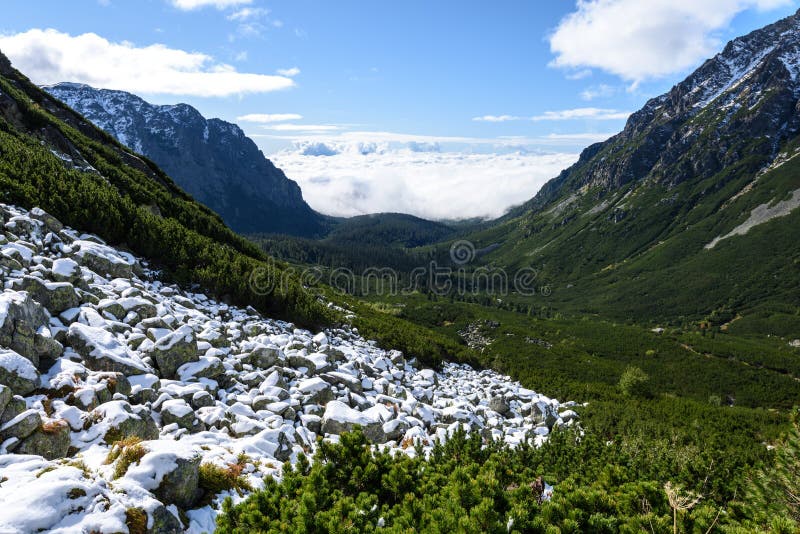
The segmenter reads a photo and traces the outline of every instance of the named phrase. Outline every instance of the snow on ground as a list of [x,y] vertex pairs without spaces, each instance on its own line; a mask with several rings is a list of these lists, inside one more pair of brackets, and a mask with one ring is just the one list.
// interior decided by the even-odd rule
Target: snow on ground
[[[351,327],[312,332],[260,316],[255,310],[230,306],[205,295],[160,282],[144,261],[64,227],[44,212],[0,205],[5,230],[0,233],[0,268],[5,285],[0,297],[0,503],[0,532],[126,532],[130,519],[143,516],[150,532],[213,530],[217,510],[226,495],[240,501],[245,496],[229,491],[205,500],[198,486],[199,465],[211,463],[223,468],[239,463],[251,487],[258,489],[266,477],[280,477],[282,464],[314,450],[318,436],[334,440],[358,423],[372,442],[412,456],[418,443],[426,451],[460,427],[514,445],[528,438],[541,445],[553,427],[573,424],[577,416],[557,401],[522,387],[507,376],[447,363],[440,372],[420,368],[411,355],[379,348]],[[125,449],[114,442],[133,436],[142,441]],[[122,458],[137,447],[138,452],[125,469]]]

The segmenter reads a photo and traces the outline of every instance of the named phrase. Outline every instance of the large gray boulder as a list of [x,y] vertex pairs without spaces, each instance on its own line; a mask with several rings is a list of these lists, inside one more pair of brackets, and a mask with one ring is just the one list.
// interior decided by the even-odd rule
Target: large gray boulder
[[225,374],[225,368],[220,358],[212,356],[202,356],[197,361],[184,364],[179,367],[176,372],[182,381],[187,381],[191,379],[206,378],[213,379]]
[[72,246],[77,249],[74,254],[75,260],[82,265],[99,274],[116,278],[130,278],[133,272],[133,268],[136,262],[133,256],[118,251],[112,248],[102,244],[87,240],[77,240],[73,242]]
[[24,358],[13,350],[5,349],[0,349],[0,384],[7,386],[15,394],[22,395],[26,395],[32,392],[38,387],[40,379],[38,372],[30,360]]
[[150,516],[152,520],[152,526],[147,527],[146,534],[182,534],[185,530],[179,519],[162,504],[151,511]]
[[176,377],[178,368],[187,363],[198,361],[198,348],[195,333],[189,326],[184,325],[172,332],[159,338],[154,344],[151,354],[160,372],[161,377],[166,378],[172,378]]
[[82,272],[79,264],[70,258],[60,258],[55,260],[54,259],[51,269],[51,275],[54,280],[60,282],[78,283],[81,277]]
[[325,411],[322,419],[321,429],[323,433],[339,435],[345,432],[350,432],[357,426],[361,427],[365,436],[374,443],[383,443],[387,440],[383,430],[383,422],[378,418],[352,408],[340,401],[333,400],[327,403]]
[[200,497],[202,492],[199,487],[199,467],[201,460],[200,456],[188,459],[179,457],[174,458],[174,467],[165,473],[160,483],[153,493],[161,502],[168,505],[173,504],[185,510],[190,509]]
[[352,375],[341,372],[334,371],[320,374],[320,378],[331,384],[336,384],[345,386],[351,391],[355,393],[363,393],[363,386],[360,379]]
[[70,446],[70,429],[68,424],[64,421],[52,421],[43,425],[22,441],[14,452],[17,454],[28,454],[41,456],[49,460],[66,457]]
[[31,361],[35,366],[39,366],[39,352],[37,352],[37,339],[41,336],[38,331],[49,324],[49,313],[26,292],[7,290],[0,293],[0,346],[10,348]]
[[189,430],[193,429],[195,418],[194,410],[184,399],[174,399],[163,402],[160,407],[161,418],[163,425],[176,424],[181,428]]
[[47,282],[33,276],[25,276],[14,284],[14,289],[26,291],[30,294],[32,298],[43,306],[53,314],[58,314],[68,309],[76,307],[80,304],[80,299],[73,285],[69,282]]
[[240,361],[245,364],[249,364],[258,369],[267,369],[273,366],[280,360],[282,355],[280,349],[276,347],[272,347],[261,344],[257,344],[250,352],[240,357]]
[[0,444],[10,438],[14,438],[21,440],[27,437],[40,427],[42,423],[41,416],[37,410],[31,409],[21,413],[0,427]]
[[331,385],[320,377],[313,377],[299,382],[297,387],[300,392],[307,396],[308,402],[315,404],[319,404],[323,405],[334,399],[334,394]]
[[131,351],[111,333],[103,328],[88,326],[81,323],[73,323],[69,329],[67,340],[74,350],[83,357],[85,365],[90,369],[97,371],[119,372],[125,375],[134,375],[146,373],[153,371],[135,354]]
[[13,396],[11,388],[7,386],[0,384],[0,416],[4,412],[6,407],[7,407]]
[[14,395],[7,403],[0,417],[0,427],[3,427],[7,423],[19,415],[27,410],[27,404],[24,398],[18,395]]
[[42,222],[49,231],[56,234],[62,231],[64,227],[60,221],[39,207],[34,207],[29,213],[30,218]]
[[508,414],[510,410],[510,406],[503,396],[495,396],[490,399],[489,404],[489,408],[494,411],[502,415]]
[[96,424],[102,424],[105,428],[104,439],[106,443],[111,444],[121,439],[129,437],[137,437],[143,440],[153,440],[159,437],[158,428],[148,409],[144,408],[136,410],[126,401],[114,400],[102,404],[93,410],[88,417],[88,421],[92,421]]

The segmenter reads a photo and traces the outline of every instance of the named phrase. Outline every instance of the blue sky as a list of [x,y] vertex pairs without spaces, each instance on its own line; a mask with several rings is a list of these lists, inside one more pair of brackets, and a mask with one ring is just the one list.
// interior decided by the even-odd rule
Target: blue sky
[[[5,1],[0,29],[0,48],[36,82],[75,81],[128,90],[156,103],[187,102],[206,115],[236,122],[301,185],[318,209],[341,215],[375,210],[368,206],[352,206],[360,193],[352,183],[365,168],[397,171],[395,178],[370,177],[370,183],[397,180],[396,187],[371,200],[391,206],[398,190],[420,188],[409,177],[433,165],[442,188],[456,186],[461,175],[466,186],[495,179],[484,167],[508,165],[510,194],[488,202],[479,196],[452,212],[415,206],[434,203],[435,187],[425,193],[427,200],[411,197],[399,209],[433,217],[494,215],[528,197],[584,146],[622,128],[627,112],[635,111],[649,98],[665,91],[721,48],[724,42],[789,14],[798,7],[792,0],[594,0],[406,1],[402,2],[305,0],[76,0],[65,7],[63,0]],[[342,196],[333,208],[322,200],[331,194]],[[419,160],[427,151],[435,161]],[[549,156],[547,163],[534,158]]]

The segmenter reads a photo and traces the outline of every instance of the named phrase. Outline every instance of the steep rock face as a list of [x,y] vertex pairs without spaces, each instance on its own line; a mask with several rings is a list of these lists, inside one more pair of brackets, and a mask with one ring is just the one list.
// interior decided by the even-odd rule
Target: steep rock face
[[800,12],[794,15],[729,42],[722,52],[707,61],[692,74],[665,94],[649,100],[642,109],[631,115],[623,131],[604,142],[590,146],[582,154],[578,162],[544,186],[537,196],[524,206],[529,209],[539,209],[570,191],[577,191],[586,186],[613,190],[647,179],[670,186],[689,180],[706,179],[752,155],[756,166],[775,157],[782,143],[800,133],[798,102],[800,92]]
[[298,185],[272,164],[238,126],[218,119],[206,119],[194,108],[185,104],[155,106],[127,92],[92,88],[82,84],[63,83],[45,88],[50,94],[61,100],[131,149],[150,158],[162,168],[184,189],[196,199],[220,214],[227,224],[241,233],[274,232],[308,236],[318,235],[322,230],[322,218],[305,203]]

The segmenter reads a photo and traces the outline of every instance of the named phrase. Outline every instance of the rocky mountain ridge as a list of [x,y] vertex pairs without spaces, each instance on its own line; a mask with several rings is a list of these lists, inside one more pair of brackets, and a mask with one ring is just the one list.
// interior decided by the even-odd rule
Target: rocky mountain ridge
[[[238,493],[209,489],[207,470],[237,468],[245,488],[258,489],[266,477],[280,476],[282,462],[314,450],[317,436],[332,439],[359,424],[372,442],[415,455],[460,427],[514,445],[528,439],[540,445],[553,427],[575,424],[576,416],[568,406],[524,388],[506,376],[448,363],[440,372],[419,368],[412,356],[379,348],[348,327],[314,333],[262,317],[251,308],[237,308],[160,281],[144,260],[105,244],[99,238],[67,228],[42,210],[0,205],[0,270],[5,287],[0,295],[0,472],[0,530],[8,532],[126,531],[135,522],[147,532],[211,531],[222,497]],[[27,504],[37,502],[35,514]]]
[[84,84],[62,83],[44,88],[48,93],[64,102],[129,148],[152,159],[186,191],[197,200],[218,213],[229,226],[240,233],[285,233],[304,236],[314,236],[323,233],[324,218],[312,210],[304,201],[299,186],[271,163],[237,125],[217,119],[205,119],[194,107],[184,104],[158,106],[151,104],[137,96],[123,91],[96,89]]
[[496,247],[481,260],[508,268],[536,267],[541,279],[553,283],[548,304],[577,313],[595,313],[633,321],[698,321],[735,310],[743,318],[735,327],[787,336],[796,328],[795,313],[798,289],[796,226],[800,204],[799,158],[800,138],[800,12],[735,40],[667,93],[650,100],[629,118],[622,132],[583,151],[578,162],[545,185],[536,196],[488,228],[469,236],[477,247]]
[[579,161],[544,186],[541,191],[516,214],[528,209],[536,210],[569,193],[595,187],[611,192],[645,181],[673,186],[686,181],[708,178],[753,156],[757,156],[758,162],[753,171],[776,158],[782,144],[800,132],[798,101],[800,94],[800,11],[794,15],[733,40],[719,53],[666,93],[650,100],[629,118],[623,131],[604,142],[591,145],[581,155]]

